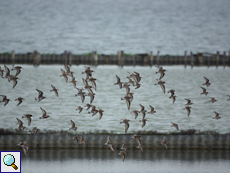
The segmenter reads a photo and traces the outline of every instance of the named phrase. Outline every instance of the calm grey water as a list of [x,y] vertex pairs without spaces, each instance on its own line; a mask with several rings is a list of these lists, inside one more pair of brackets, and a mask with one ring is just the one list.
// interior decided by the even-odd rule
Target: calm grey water
[[85,150],[81,151],[59,150],[47,150],[35,151],[31,150],[28,155],[28,157],[22,156],[22,165],[21,163],[22,172],[27,173],[34,172],[32,173],[65,172],[67,173],[72,172],[93,172],[97,173],[106,172],[151,172],[164,173],[168,172],[173,173],[194,173],[198,172],[207,173],[225,173],[229,172],[229,162],[230,160],[228,152],[220,151],[147,151],[142,152],[140,151],[127,151],[126,158],[124,162],[122,162],[122,158],[116,153],[120,152],[118,151],[113,152],[109,150],[89,151]]
[[44,53],[60,53],[66,50],[72,51],[74,53],[87,53],[96,50],[100,53],[110,53],[114,54],[119,50],[123,50],[127,53],[146,53],[159,51],[163,54],[183,54],[185,50],[195,52],[209,52],[213,53],[227,51],[229,50],[230,30],[230,10],[230,0],[222,0],[218,1],[214,0],[173,0],[153,0],[134,0],[119,0],[115,1],[111,0],[87,0],[83,1],[79,0],[68,0],[64,1],[60,0],[34,0],[36,1],[24,0],[17,1],[11,0],[0,0],[0,52],[10,52],[13,50],[22,53],[30,52],[34,50]]
[[[159,75],[154,73],[157,71],[157,67],[140,67],[142,66],[130,67],[126,66],[122,68],[115,66],[106,66],[90,67],[95,71],[92,76],[96,78],[97,88],[95,98],[92,104],[104,110],[103,118],[100,121],[98,113],[92,117],[85,109],[80,113],[75,109],[79,106],[84,106],[90,101],[89,97],[86,97],[85,102],[82,104],[80,97],[75,97],[77,91],[71,83],[66,83],[63,77],[59,77],[64,66],[60,65],[43,65],[36,68],[29,65],[22,65],[23,69],[19,75],[18,85],[12,90],[13,82],[8,82],[7,78],[0,78],[0,95],[7,95],[11,100],[7,106],[0,102],[0,128],[16,129],[18,127],[16,118],[22,119],[26,128],[25,131],[29,131],[36,126],[42,131],[47,130],[68,130],[71,126],[70,119],[74,121],[78,127],[77,132],[101,131],[102,130],[112,131],[116,133],[124,133],[125,129],[124,124],[120,124],[121,119],[130,119],[130,126],[128,132],[143,130],[155,130],[159,132],[169,132],[176,131],[175,127],[170,127],[172,122],[178,123],[180,130],[195,129],[203,131],[209,130],[213,130],[223,134],[230,132],[230,106],[230,101],[227,101],[230,90],[230,83],[229,79],[230,73],[230,68],[200,67],[188,68],[186,69],[182,66],[163,66],[167,70],[163,80],[165,82],[166,92],[171,89],[175,89],[176,100],[173,104],[169,93],[164,94],[159,85],[154,85]],[[131,104],[130,110],[128,110],[125,101],[120,99],[126,95],[125,88],[121,89],[115,84],[116,80],[115,74],[119,76],[122,82],[127,81],[128,72],[135,72],[139,72],[142,77],[140,82],[141,87],[137,89],[130,87],[134,94],[134,98]],[[132,110],[140,110],[139,104],[145,106],[146,110],[150,111],[149,104],[154,107],[157,113],[146,115],[147,123],[143,129],[140,121],[143,117],[140,113],[136,120]],[[77,88],[83,87],[82,78],[85,78],[85,74],[80,73],[85,70],[83,66],[77,66],[73,65],[71,68],[77,81]],[[186,102],[185,98],[191,99],[193,103],[190,116],[188,118],[186,110],[182,110],[185,106]],[[39,102],[34,100],[38,95],[37,89],[41,90],[47,98]],[[31,126],[27,126],[27,120],[21,118],[25,114],[33,114]],[[46,110],[48,115],[51,116],[47,119],[39,119],[42,115],[41,107]],[[59,92],[59,98],[51,91],[51,84],[55,86]],[[210,79],[211,85],[207,88],[202,84],[205,83],[204,76]],[[20,105],[16,106],[18,102],[13,100],[19,97],[25,98],[24,102]],[[202,92],[201,86],[205,87],[209,93],[207,96],[199,94]],[[213,119],[215,110],[222,117],[219,120]],[[210,97],[215,97],[218,101],[214,103],[210,102]]]

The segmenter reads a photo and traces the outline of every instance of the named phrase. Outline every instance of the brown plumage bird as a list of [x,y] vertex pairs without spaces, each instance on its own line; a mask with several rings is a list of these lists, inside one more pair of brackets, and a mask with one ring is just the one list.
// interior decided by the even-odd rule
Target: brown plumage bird
[[43,116],[38,118],[40,119],[44,119],[49,117],[51,116],[47,115],[47,113],[44,109],[40,107],[41,110],[43,115],[41,115]]
[[120,155],[121,155],[124,163],[126,152],[127,151],[119,151],[121,152],[117,154]]
[[155,111],[153,106],[149,105],[150,109],[151,108],[150,112],[147,113],[149,114],[153,114],[157,112]]
[[202,85],[206,85],[208,87],[212,84],[210,83],[208,78],[204,77],[204,79],[207,81]]
[[164,86],[165,82],[157,79],[157,83],[154,84],[156,85],[160,85],[160,86],[162,90],[164,94],[165,92],[165,84]]
[[172,123],[171,128],[172,126],[175,127],[178,131],[179,129],[179,128],[178,124],[171,122]]
[[147,119],[143,119],[138,122],[142,122],[142,129],[146,124]]
[[207,95],[208,93],[205,88],[202,87],[200,88],[204,91],[200,94],[203,94]]
[[213,118],[213,119],[217,119],[217,120],[221,118],[219,115],[219,112],[218,114],[215,110],[214,112],[216,116],[214,117]]
[[51,83],[52,90],[50,90],[50,92],[53,91],[56,95],[58,98],[58,89],[56,89]]
[[184,105],[192,105],[193,104],[190,99],[184,99],[188,102]]
[[83,107],[79,106],[78,106],[76,110],[79,110],[79,113],[81,113],[83,109]]
[[37,89],[36,89],[39,95],[37,96],[39,97],[34,99],[39,101],[37,102],[39,102],[44,99],[47,98],[43,96],[43,92]]
[[8,99],[6,95],[0,95],[1,96],[3,97],[2,101],[0,101],[1,102],[5,102],[4,106],[5,106],[9,103],[10,99]]
[[30,145],[31,144],[29,144],[25,141],[21,142],[17,145],[20,147],[22,147],[24,154],[27,156]]
[[139,111],[137,110],[133,110],[132,112],[133,112],[135,116],[135,120],[138,116]]
[[70,131],[71,129],[75,131],[77,130],[77,127],[76,127],[74,122],[71,120],[70,119],[72,127],[69,129]]
[[22,118],[27,118],[28,122],[28,126],[30,126],[31,122],[31,119],[32,115],[30,114],[24,114],[26,115],[22,116]]
[[130,109],[131,103],[131,97],[127,95],[125,97],[121,98],[121,100],[125,100],[126,101],[128,110]]
[[120,122],[120,124],[123,123],[125,123],[125,133],[126,133],[129,127],[129,121],[131,120],[127,119],[122,119],[124,120]]
[[14,100],[19,102],[18,103],[17,106],[19,106],[21,104],[24,99],[25,98],[19,97],[16,99]]
[[185,108],[187,111],[187,112],[188,118],[191,112],[191,107],[187,106],[184,108],[183,107],[183,111]]
[[162,138],[162,145],[164,145],[167,150],[168,148],[168,141],[167,143],[166,139]]

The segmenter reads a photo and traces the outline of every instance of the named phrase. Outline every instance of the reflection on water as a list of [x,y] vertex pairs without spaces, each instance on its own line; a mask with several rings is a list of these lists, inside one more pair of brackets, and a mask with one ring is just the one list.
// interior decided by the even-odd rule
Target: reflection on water
[[41,173],[50,172],[156,172],[160,173],[167,172],[173,172],[182,173],[187,172],[191,173],[194,172],[219,172],[223,173],[228,172],[229,166],[230,156],[228,151],[167,151],[169,150],[153,151],[152,150],[143,152],[139,151],[127,151],[126,158],[124,162],[122,162],[122,158],[117,154],[119,151],[112,152],[111,150],[81,150],[38,150],[31,150],[26,158],[23,154],[22,157],[22,172],[28,173],[31,172],[35,173],[37,172]]

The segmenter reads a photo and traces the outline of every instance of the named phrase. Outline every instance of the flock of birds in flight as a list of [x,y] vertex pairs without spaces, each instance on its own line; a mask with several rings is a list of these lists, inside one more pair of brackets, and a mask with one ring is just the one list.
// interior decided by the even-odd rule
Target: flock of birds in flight
[[[66,83],[68,83],[68,79],[69,75],[73,79],[69,83],[72,83],[74,87],[79,91],[74,97],[80,96],[82,103],[84,103],[85,97],[88,96],[90,97],[90,103],[85,104],[86,110],[92,109],[87,113],[92,113],[92,117],[98,113],[99,113],[99,120],[102,118],[104,110],[95,108],[97,106],[92,105],[95,95],[93,90],[97,91],[96,81],[97,79],[92,77],[93,70],[91,70],[89,66],[84,66],[85,70],[81,73],[86,75],[86,77],[82,79],[85,88],[76,88],[76,81],[74,76],[74,72],[71,71],[69,66],[65,65],[65,70],[61,69],[62,75],[61,73],[60,77],[64,77]],[[121,79],[116,75],[117,82],[113,85],[118,85],[120,89],[125,88],[126,92],[124,97],[121,98],[121,100],[125,100],[129,111],[132,102],[134,93],[129,91],[132,85],[136,89],[141,88],[141,82],[140,84],[142,78],[138,72],[132,72],[134,73],[127,72],[130,74],[127,76],[128,82],[121,82]],[[8,83],[9,82],[13,81],[13,88],[15,88],[18,82],[18,76],[21,71],[22,66],[16,66],[11,70],[17,70],[15,75],[10,74],[11,72],[8,67],[4,65],[5,70],[1,69],[0,65],[0,75],[4,78],[8,79]],[[142,120],[139,121],[142,122],[142,129],[146,124],[147,118],[145,118],[146,114],[152,114],[156,113],[156,112],[153,106],[149,105],[151,110],[148,112],[143,105],[139,104],[140,106],[140,110],[134,110],[131,112],[135,114],[135,120],[141,112],[142,116]],[[166,93],[165,86],[165,82],[161,80],[165,75],[166,70],[160,66],[155,66],[159,69],[155,74],[161,74],[155,85],[159,85],[164,93]],[[25,141],[18,143],[18,146],[22,147],[23,150],[26,156],[30,145]],[[189,118],[191,111],[192,100],[185,98],[187,102],[184,109],[186,109]],[[134,135],[132,138],[137,140],[138,145],[137,148],[140,148],[142,152],[144,147],[142,144],[141,139],[141,135]],[[36,89],[38,93],[38,97],[34,99],[39,102],[46,98],[41,90]],[[86,142],[82,136],[75,136],[72,138],[78,142],[76,143],[82,144],[86,144]],[[123,143],[119,155],[121,155],[124,162],[127,148]],[[111,139],[108,135],[105,145],[109,146],[112,151],[114,151],[113,144]],[[167,92],[171,94],[169,98],[173,100],[173,104],[176,100],[175,90],[172,89]],[[129,130],[129,119],[123,119],[120,124],[125,123],[125,133]],[[42,116],[38,119],[45,119],[50,117],[44,109],[41,106]],[[11,100],[5,95],[0,95],[3,98],[0,102],[4,102],[5,107]],[[23,121],[16,117],[19,126],[18,129],[23,131],[26,127],[23,126]],[[30,126],[32,114],[26,114],[21,117],[28,119],[28,126]],[[58,89],[51,84],[51,92],[54,92],[58,98]],[[71,124],[70,130],[75,130],[76,132],[77,128],[74,121],[70,120]],[[211,84],[208,78],[204,77],[205,81],[204,85],[208,88]],[[23,102],[24,98],[19,97],[14,100],[18,102],[17,107]],[[32,131],[35,135],[39,132],[39,128],[33,126]],[[168,148],[166,139],[162,139],[162,143],[166,149]],[[213,119],[220,119],[219,113],[214,110],[215,116]],[[201,94],[207,95],[208,93],[205,87],[201,87],[203,92]],[[79,114],[84,109],[82,106],[78,106],[76,110],[79,110]],[[171,122],[173,127],[179,130],[178,124]],[[213,103],[217,101],[215,98],[211,97],[210,101]],[[226,95],[229,97],[228,102],[230,99],[230,95]],[[89,81],[91,84],[90,86]]]

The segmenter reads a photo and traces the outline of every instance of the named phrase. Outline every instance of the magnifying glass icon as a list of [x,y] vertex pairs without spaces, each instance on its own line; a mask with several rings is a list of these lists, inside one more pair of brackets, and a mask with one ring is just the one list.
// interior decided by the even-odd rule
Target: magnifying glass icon
[[4,164],[8,166],[12,166],[16,171],[18,168],[15,164],[15,159],[13,155],[9,154],[8,154],[4,156],[3,160]]

